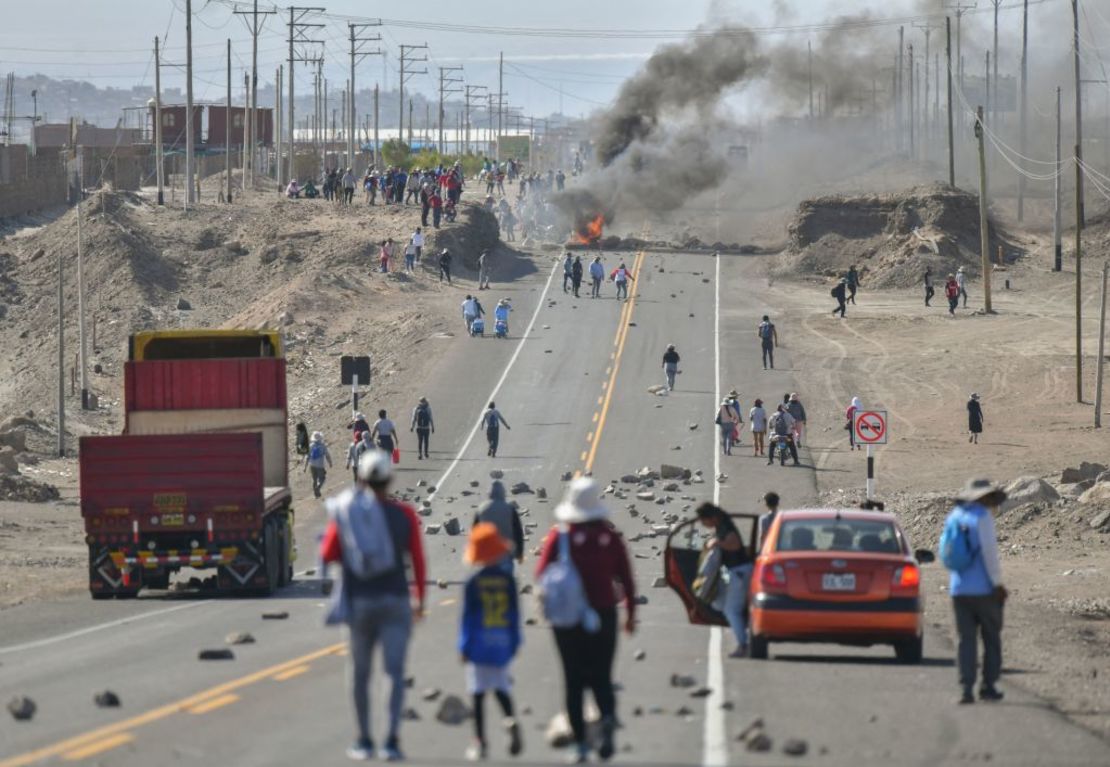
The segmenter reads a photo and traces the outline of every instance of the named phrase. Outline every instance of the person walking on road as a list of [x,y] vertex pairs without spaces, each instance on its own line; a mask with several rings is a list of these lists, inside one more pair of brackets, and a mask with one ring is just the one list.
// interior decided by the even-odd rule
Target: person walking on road
[[523,641],[516,583],[511,571],[507,571],[501,564],[512,553],[512,544],[502,536],[494,524],[480,521],[472,528],[463,560],[476,569],[465,582],[463,604],[457,648],[465,667],[467,690],[471,696],[474,722],[474,740],[465,753],[467,761],[481,761],[489,757],[485,726],[485,694],[493,691],[505,718],[503,725],[509,740],[508,752],[512,756],[518,756],[523,748],[521,728],[515,717],[511,694],[512,684],[510,665]]
[[954,316],[956,308],[958,308],[961,290],[954,274],[949,274],[945,286],[945,296],[948,300],[949,314]]
[[1001,632],[1003,623],[1003,608],[1009,593],[1003,584],[997,538],[993,514],[1006,498],[1005,492],[987,479],[972,479],[956,498],[956,505],[947,517],[938,547],[942,562],[949,571],[949,589],[952,597],[958,639],[957,660],[961,689],[960,704],[974,704],[973,691],[977,674],[977,655],[978,635],[983,638],[983,667],[978,699],[987,702],[1000,701],[1004,696],[996,687],[1002,668]]
[[461,305],[461,310],[467,334],[471,334],[471,325],[475,319],[479,316],[479,306],[476,299],[468,293]]
[[446,279],[447,283],[451,285],[451,277],[450,270],[452,258],[448,249],[444,248],[440,253],[438,262],[439,268],[439,281],[442,282]]
[[373,426],[371,430],[371,435],[376,441],[378,448],[393,457],[395,449],[399,449],[399,440],[397,436],[397,430],[393,421],[387,417],[387,411],[383,409],[378,411],[378,419]]
[[861,284],[860,276],[854,264],[850,266],[845,278],[847,282],[848,295],[848,299],[854,306],[856,303],[855,298],[857,290]]
[[680,357],[676,350],[675,345],[671,344],[667,346],[663,356],[662,365],[665,373],[668,391],[673,391],[675,387],[676,379]]
[[967,308],[967,304],[968,296],[966,288],[966,276],[964,267],[960,266],[957,270],[955,278],[959,292],[959,295],[962,299],[963,308]]
[[478,259],[479,274],[478,285],[478,290],[489,289],[490,276],[491,258],[490,251],[487,249],[482,251]]
[[849,431],[849,442],[851,450],[861,449],[861,446],[856,444],[855,423],[856,414],[862,410],[862,401],[858,396],[854,396],[851,401],[845,412],[846,424],[844,428]]
[[584,717],[584,695],[587,688],[591,690],[601,717],[597,756],[605,762],[615,754],[616,698],[612,678],[612,668],[617,646],[618,594],[622,595],[628,612],[623,628],[631,635],[635,630],[636,588],[629,555],[622,536],[609,520],[610,512],[601,502],[599,485],[590,477],[579,477],[571,482],[564,499],[554,511],[556,523],[545,538],[536,572],[536,579],[542,581],[546,570],[555,565],[568,565],[577,571],[585,596],[581,621],[575,625],[553,626],[553,632],[563,671],[565,694],[565,708],[575,741],[572,760],[580,764],[588,761],[590,748]]
[[972,392],[967,403],[969,439],[969,443],[978,444],[979,435],[983,432],[984,418],[980,400],[980,395]]
[[768,370],[768,363],[770,364],[770,368],[774,370],[774,350],[778,343],[777,335],[777,331],[774,324],[769,319],[769,315],[763,315],[762,320],[757,329],[757,334],[761,341],[763,368]]
[[488,445],[488,450],[487,455],[495,458],[499,442],[499,427],[503,424],[507,430],[512,430],[507,422],[496,408],[495,404],[492,400],[488,405],[488,407],[482,416],[481,427],[486,433]]
[[564,293],[570,292],[570,287],[572,283],[573,268],[574,260],[570,252],[566,252],[563,264],[563,289]]
[[730,455],[737,428],[740,422],[738,414],[731,401],[726,398],[720,404],[715,420],[720,430],[722,455]]
[[623,297],[626,301],[628,298],[628,283],[633,280],[625,264],[621,263],[617,269],[612,274],[616,289],[616,297],[618,301]]
[[758,537],[756,552],[760,552],[764,541],[777,513],[780,502],[780,498],[778,494],[772,491],[765,494],[763,500],[767,511],[760,516],[758,522]]
[[846,309],[846,298],[847,282],[846,278],[842,278],[831,290],[831,295],[836,299],[838,306],[832,312],[833,315],[839,314],[842,319],[845,315]]
[[474,521],[475,526],[481,523],[490,523],[494,525],[502,538],[511,543],[511,547],[503,559],[502,563],[509,573],[513,572],[513,559],[519,563],[523,563],[524,549],[523,525],[517,508],[506,500],[506,490],[502,481],[496,480],[491,483],[488,502],[476,513]]
[[354,483],[358,483],[358,469],[359,461],[364,454],[377,449],[372,438],[369,428],[357,433],[358,437],[356,441],[352,443],[348,451],[347,462],[346,467],[352,470]]
[[321,432],[317,431],[312,434],[308,452],[304,459],[304,468],[311,473],[313,492],[316,498],[321,498],[321,490],[326,479],[327,469],[333,465],[330,453],[325,443]]
[[797,393],[791,393],[788,400],[785,404],[785,409],[792,416],[794,423],[793,435],[796,447],[801,448],[806,422],[806,412],[804,407],[799,398]]
[[926,267],[923,277],[923,283],[925,294],[925,306],[930,308],[932,299],[935,294],[935,290],[933,285],[931,269]]
[[604,267],[601,261],[601,257],[597,256],[589,266],[589,270],[592,284],[591,298],[599,298],[601,293],[601,286],[604,279],[605,273]]
[[749,421],[753,442],[753,456],[760,456],[765,454],[765,438],[767,427],[767,415],[763,405],[763,401],[757,398],[749,412]]
[[[405,662],[414,616],[419,619],[424,613],[426,573],[420,521],[413,508],[392,498],[388,492],[392,476],[390,457],[379,451],[369,451],[360,458],[358,469],[359,484],[327,500],[328,522],[321,543],[321,561],[341,565],[342,576],[337,588],[333,588],[325,619],[329,625],[346,624],[349,630],[349,649],[353,679],[353,698],[359,737],[347,752],[352,760],[369,760],[376,756],[370,721],[370,680],[375,647],[382,647],[385,672],[391,680],[387,737],[379,758],[392,762],[404,759],[399,739],[406,685]],[[412,569],[411,593],[406,576],[406,565]]]
[[696,509],[699,523],[712,531],[712,536],[706,544],[708,550],[718,549],[720,556],[721,567],[728,575],[723,612],[736,641],[736,647],[728,656],[735,658],[747,657],[748,651],[748,640],[745,613],[748,588],[753,566],[752,560],[739,532],[730,516],[721,508],[705,501]]
[[579,297],[579,291],[583,277],[584,269],[580,256],[576,256],[573,263],[571,279],[572,279],[573,294],[575,297]]
[[426,397],[421,397],[413,411],[410,426],[410,432],[416,431],[418,446],[418,460],[428,458],[430,435],[435,429],[432,411]]

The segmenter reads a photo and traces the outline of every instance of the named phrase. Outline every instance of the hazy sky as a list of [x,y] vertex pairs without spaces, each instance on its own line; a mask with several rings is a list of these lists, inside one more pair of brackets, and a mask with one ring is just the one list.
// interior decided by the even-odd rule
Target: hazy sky
[[[398,44],[428,43],[427,75],[414,75],[408,87],[431,95],[435,90],[439,66],[463,65],[466,82],[497,89],[496,57],[501,50],[506,55],[505,88],[510,103],[538,116],[562,108],[571,115],[590,111],[608,102],[619,85],[665,39],[536,35],[513,31],[497,34],[415,28],[410,23],[516,28],[526,30],[544,29],[685,30],[726,18],[762,26],[813,24],[835,15],[868,12],[883,18],[940,9],[942,0],[774,0],[759,4],[738,0],[560,0],[556,2],[473,0],[462,2],[383,3],[364,0],[317,0],[328,9],[324,27],[309,35],[324,40],[325,74],[333,91],[343,89],[348,70],[347,22],[382,16],[387,23],[379,29],[388,58],[370,56],[359,64],[357,77],[361,87],[379,81],[395,87]],[[0,0],[0,72],[41,73],[119,87],[153,83],[152,55],[153,37],[168,35],[168,61],[184,63],[184,0]],[[196,98],[222,100],[225,87],[225,40],[232,38],[234,82],[239,83],[250,62],[249,34],[242,20],[233,16],[227,0],[193,0]],[[287,55],[285,14],[268,18],[259,45],[260,79],[271,82],[275,68]],[[1067,0],[1042,0],[1034,12],[1071,15]],[[184,84],[180,70],[165,68],[162,83],[168,87]],[[1020,12],[1007,10],[1003,22],[1008,39],[1020,20]],[[307,66],[298,65],[297,86],[302,94],[312,83]],[[1108,0],[1087,0],[1092,7]],[[806,33],[792,35],[804,41]]]

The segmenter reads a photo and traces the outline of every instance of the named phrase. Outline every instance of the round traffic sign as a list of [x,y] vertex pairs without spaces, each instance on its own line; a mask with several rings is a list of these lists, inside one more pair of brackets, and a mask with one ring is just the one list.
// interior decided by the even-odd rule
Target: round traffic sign
[[886,429],[886,422],[885,413],[874,411],[866,411],[856,415],[855,428],[856,439],[862,443],[877,443],[885,441]]

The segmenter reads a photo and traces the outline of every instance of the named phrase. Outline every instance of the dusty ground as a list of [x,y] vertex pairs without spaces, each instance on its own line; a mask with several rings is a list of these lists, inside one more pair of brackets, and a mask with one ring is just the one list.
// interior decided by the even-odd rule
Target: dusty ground
[[[290,424],[300,421],[325,432],[341,468],[345,453],[345,426],[350,414],[350,389],[339,384],[339,357],[344,354],[371,354],[374,376],[372,386],[360,389],[362,411],[410,409],[414,395],[407,382],[422,380],[439,347],[455,336],[458,307],[466,286],[441,284],[432,268],[418,267],[415,275],[377,273],[377,242],[389,236],[404,242],[420,222],[418,206],[341,209],[323,201],[291,201],[263,193],[239,198],[233,206],[204,203],[190,213],[150,205],[144,196],[124,194],[93,195],[85,207],[84,236],[90,315],[96,318],[96,342],[90,345],[91,390],[101,407],[82,413],[67,381],[67,459],[49,460],[56,442],[56,269],[60,252],[67,272],[66,304],[74,308],[76,220],[73,212],[7,234],[0,247],[0,369],[0,420],[33,411],[33,425],[25,428],[28,450],[17,455],[22,475],[58,487],[63,500],[45,505],[0,500],[0,608],[59,593],[86,589],[86,559],[77,504],[76,438],[84,434],[117,432],[122,426],[122,370],[129,333],[146,328],[205,327],[282,327],[287,343]],[[445,239],[475,247],[474,228],[460,225],[441,230]],[[75,363],[76,322],[66,321],[67,367]],[[507,270],[525,263],[514,253],[499,250],[499,263]],[[464,256],[455,250],[455,274],[466,276]],[[294,471],[295,490],[305,476]],[[179,310],[179,298],[192,308]]]

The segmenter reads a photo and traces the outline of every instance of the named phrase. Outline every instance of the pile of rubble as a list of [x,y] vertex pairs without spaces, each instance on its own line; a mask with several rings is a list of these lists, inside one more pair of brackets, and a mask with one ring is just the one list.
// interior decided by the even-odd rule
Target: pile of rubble
[[9,417],[0,424],[0,500],[27,502],[44,502],[59,499],[59,493],[53,486],[33,480],[21,473],[20,464],[35,464],[38,459],[28,448],[27,440],[29,431],[40,431],[41,428],[35,419],[33,411],[28,411],[22,415]]

